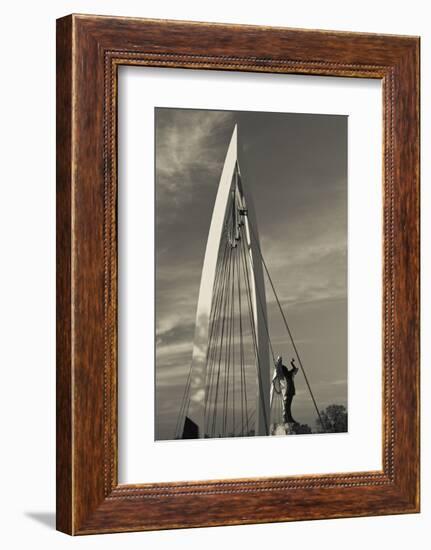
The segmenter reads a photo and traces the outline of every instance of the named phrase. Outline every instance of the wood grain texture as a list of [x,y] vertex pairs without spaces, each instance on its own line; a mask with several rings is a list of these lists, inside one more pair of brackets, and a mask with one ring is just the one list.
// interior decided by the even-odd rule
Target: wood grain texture
[[71,346],[72,332],[71,318],[72,310],[71,264],[72,258],[71,244],[72,220],[71,185],[72,155],[71,107],[72,103],[72,42],[71,27],[68,21],[63,19],[57,22],[57,85],[56,89],[57,111],[56,145],[57,149],[56,176],[57,183],[56,202],[57,217],[56,222],[56,259],[57,263],[56,298],[56,340],[57,344],[56,411],[56,436],[57,440],[56,453],[57,472],[56,481],[56,517],[57,529],[70,533],[72,529],[72,472],[73,468],[72,457],[72,350]]
[[[57,62],[57,394],[57,529],[72,534],[218,525],[415,512],[419,510],[419,92],[419,38],[247,26],[72,15],[58,21]],[[117,470],[117,144],[117,67],[123,64],[186,68],[378,78],[383,82],[384,127],[383,192],[384,196],[383,335],[383,471],[336,474],[198,482],[118,485]]]

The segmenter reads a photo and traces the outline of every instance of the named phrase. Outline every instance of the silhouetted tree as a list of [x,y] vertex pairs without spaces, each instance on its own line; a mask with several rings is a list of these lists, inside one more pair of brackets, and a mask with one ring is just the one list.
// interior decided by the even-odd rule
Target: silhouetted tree
[[[348,416],[347,412],[346,407],[342,405],[332,404],[323,411],[321,411],[321,417],[324,424],[323,431],[331,433],[336,433],[347,432],[348,426]],[[316,422],[320,430],[321,428],[320,421],[317,417]]]
[[311,434],[312,432],[311,427],[306,424],[294,424],[293,426],[293,430],[295,434]]

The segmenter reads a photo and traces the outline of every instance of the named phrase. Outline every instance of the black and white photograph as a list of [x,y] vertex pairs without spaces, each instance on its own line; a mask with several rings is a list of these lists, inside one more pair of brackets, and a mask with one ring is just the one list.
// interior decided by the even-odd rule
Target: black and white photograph
[[348,389],[347,216],[348,116],[328,114],[206,110],[156,107],[155,112],[155,418],[155,440],[162,440],[320,434],[348,431]]

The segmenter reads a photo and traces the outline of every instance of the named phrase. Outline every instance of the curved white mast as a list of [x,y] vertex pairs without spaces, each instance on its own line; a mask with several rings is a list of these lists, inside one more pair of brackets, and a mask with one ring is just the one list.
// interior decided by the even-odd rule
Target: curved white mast
[[[202,271],[196,317],[195,333],[192,360],[192,373],[190,391],[190,403],[187,415],[199,426],[199,437],[204,437],[204,419],[205,381],[207,353],[209,334],[209,323],[218,255],[225,217],[236,169],[238,169],[237,132],[237,125],[235,125],[225,160],[219,184],[211,221]],[[244,184],[240,181],[239,190],[247,209],[247,216],[244,216],[249,256],[250,271],[253,275],[251,280],[254,319],[256,331],[260,370],[260,375],[257,381],[256,412],[256,435],[268,435],[270,418],[270,374],[268,336],[266,331],[267,319],[265,285],[261,258],[257,224],[254,207],[251,195]]]

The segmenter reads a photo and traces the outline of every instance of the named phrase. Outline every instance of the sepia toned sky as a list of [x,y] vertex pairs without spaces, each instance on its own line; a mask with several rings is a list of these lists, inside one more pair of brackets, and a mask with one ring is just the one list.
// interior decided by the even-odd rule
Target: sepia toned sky
[[[234,126],[238,124],[239,163],[243,179],[254,198],[262,252],[281,301],[320,410],[333,403],[347,405],[347,116],[331,115],[189,110],[157,108],[156,114],[156,439],[172,439],[192,355],[195,320],[200,278],[211,216],[224,159]],[[286,365],[293,354],[274,297],[267,286],[267,305],[271,338],[276,354],[282,354]],[[294,419],[315,426],[316,413],[301,373],[296,378],[296,393],[292,408]]]

